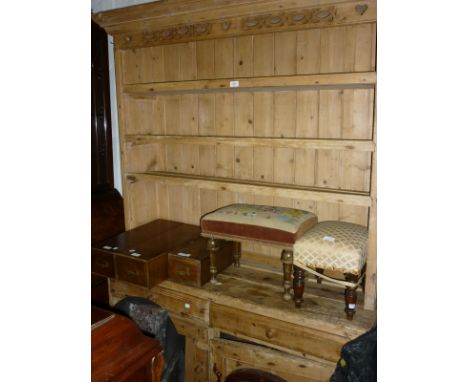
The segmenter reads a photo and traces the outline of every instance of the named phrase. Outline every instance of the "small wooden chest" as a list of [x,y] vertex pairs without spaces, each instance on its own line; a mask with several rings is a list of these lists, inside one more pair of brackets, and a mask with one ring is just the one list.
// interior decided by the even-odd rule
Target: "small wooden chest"
[[93,273],[107,277],[129,282],[149,288],[153,287],[158,283],[168,278],[168,270],[167,254],[171,249],[180,247],[191,241],[199,239],[200,231],[199,226],[192,225],[159,219],[95,244],[92,246],[91,267]]
[[[191,242],[184,246],[168,252],[168,268],[169,278],[174,281],[194,286],[201,286],[210,280],[210,256],[207,250],[207,245],[208,239],[200,237],[195,241]],[[219,273],[233,263],[233,243],[229,241],[225,241],[219,240],[220,250],[216,252],[216,265]]]

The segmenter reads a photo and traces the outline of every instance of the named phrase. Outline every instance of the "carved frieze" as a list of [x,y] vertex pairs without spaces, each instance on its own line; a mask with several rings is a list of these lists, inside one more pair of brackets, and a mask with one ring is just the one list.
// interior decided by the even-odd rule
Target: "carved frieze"
[[332,7],[307,9],[303,10],[279,13],[277,14],[270,14],[260,15],[253,17],[249,17],[242,19],[242,30],[252,30],[257,29],[278,27],[286,25],[291,26],[311,23],[315,24],[320,23],[331,23],[337,19],[337,10],[335,6],[330,6]]
[[370,12],[369,1],[354,2],[323,7],[318,7],[303,9],[295,9],[278,12],[272,12],[258,15],[208,21],[202,23],[182,24],[158,30],[153,30],[142,32],[130,32],[116,36],[116,42],[119,48],[126,49],[138,47],[166,44],[213,38],[220,38],[230,36],[253,33],[263,33],[267,31],[275,31],[322,27],[360,22],[368,22],[375,19],[375,8]]

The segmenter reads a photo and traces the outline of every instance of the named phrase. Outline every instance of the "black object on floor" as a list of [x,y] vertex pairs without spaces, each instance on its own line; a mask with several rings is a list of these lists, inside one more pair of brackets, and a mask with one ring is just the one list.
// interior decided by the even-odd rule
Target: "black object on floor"
[[372,382],[377,381],[377,327],[374,328],[344,345],[341,352],[341,357],[337,364],[335,371],[329,382]]
[[139,297],[126,297],[115,305],[114,309],[118,312],[132,319],[145,334],[153,338],[157,339],[164,350],[165,366],[163,374],[161,378],[161,382],[184,382],[185,370],[184,371],[185,348],[185,337],[177,333],[176,329],[168,315],[168,311],[149,300]]

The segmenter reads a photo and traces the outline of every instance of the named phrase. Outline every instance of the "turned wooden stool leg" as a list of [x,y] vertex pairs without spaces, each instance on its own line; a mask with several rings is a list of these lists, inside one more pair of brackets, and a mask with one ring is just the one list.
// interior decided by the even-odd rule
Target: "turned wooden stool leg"
[[282,252],[281,259],[283,263],[283,282],[284,288],[283,299],[287,301],[291,300],[291,296],[290,292],[291,288],[292,270],[293,264],[293,252],[289,250],[283,250]]
[[[357,295],[356,288],[346,287],[345,294],[345,310],[347,317],[348,320],[352,320],[356,310]],[[357,275],[346,273],[348,274],[345,274],[346,281],[352,282],[355,283],[358,281],[359,277]]]
[[213,238],[210,238],[207,245],[207,249],[210,255],[210,271],[211,277],[210,282],[216,284],[217,282],[216,277],[217,273],[216,258],[216,254],[217,252],[220,248],[217,241]]
[[239,242],[233,242],[233,250],[234,266],[236,267],[240,267],[241,248],[241,243]]
[[302,269],[296,266],[294,266],[294,277],[293,282],[294,296],[295,306],[296,308],[300,308],[303,301],[303,295],[305,284],[305,271]]
[[[321,274],[325,273],[324,272],[324,269],[322,268],[315,268],[315,271]],[[321,284],[322,282],[322,278],[318,276],[316,276],[317,284]]]

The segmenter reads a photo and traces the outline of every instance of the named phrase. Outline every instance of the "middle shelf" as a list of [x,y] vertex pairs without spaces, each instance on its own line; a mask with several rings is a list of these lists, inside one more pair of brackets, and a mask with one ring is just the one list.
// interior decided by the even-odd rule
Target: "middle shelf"
[[307,199],[335,203],[341,203],[358,206],[371,207],[371,198],[368,192],[364,192],[330,189],[326,189],[317,187],[283,184],[238,179],[234,180],[218,177],[168,172],[164,171],[149,171],[140,173],[127,173],[126,179],[131,183],[138,181],[139,177],[143,178],[156,179],[170,183],[188,187],[197,187],[210,190],[257,194],[270,196],[300,199]]

